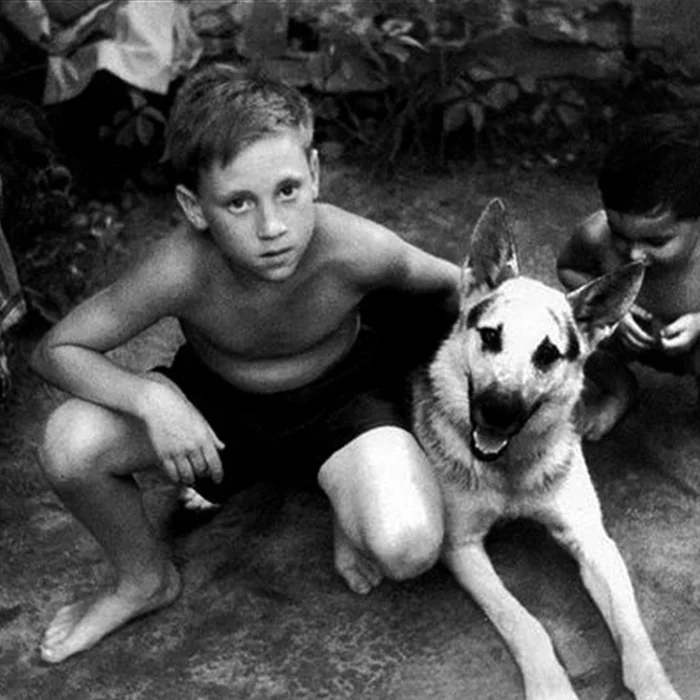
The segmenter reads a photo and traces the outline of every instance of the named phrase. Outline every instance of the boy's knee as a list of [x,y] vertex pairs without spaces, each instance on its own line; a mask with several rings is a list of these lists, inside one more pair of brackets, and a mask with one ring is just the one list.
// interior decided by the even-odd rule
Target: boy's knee
[[44,471],[51,480],[63,480],[78,478],[86,471],[93,468],[104,451],[105,441],[105,419],[101,414],[104,410],[79,399],[69,399],[51,414],[46,425],[40,453],[40,460]]
[[404,580],[416,577],[433,567],[439,557],[443,535],[442,528],[435,524],[427,524],[421,525],[408,525],[400,529],[390,528],[375,533],[369,540],[368,545],[373,557],[378,563],[384,574],[393,580]]

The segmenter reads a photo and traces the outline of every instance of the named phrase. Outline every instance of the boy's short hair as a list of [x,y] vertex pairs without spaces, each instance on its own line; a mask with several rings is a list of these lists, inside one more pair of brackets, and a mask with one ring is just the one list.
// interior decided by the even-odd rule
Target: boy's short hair
[[660,215],[671,212],[677,220],[700,218],[700,121],[696,115],[663,113],[647,115],[628,123],[606,156],[597,181],[605,209],[633,215]]
[[264,137],[289,129],[299,129],[303,148],[309,151],[313,137],[313,113],[308,101],[296,88],[261,73],[247,74],[232,65],[213,63],[188,77],[178,92],[169,119],[167,150],[176,181],[195,191],[200,173],[215,164],[227,165],[246,147]]

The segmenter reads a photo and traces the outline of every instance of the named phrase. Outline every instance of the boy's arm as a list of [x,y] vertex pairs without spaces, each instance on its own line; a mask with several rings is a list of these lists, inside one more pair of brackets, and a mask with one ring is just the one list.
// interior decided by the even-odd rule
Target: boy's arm
[[609,231],[606,214],[602,209],[594,213],[578,224],[557,258],[557,272],[559,280],[564,287],[569,290],[575,289],[591,281],[605,272],[603,262],[605,247],[609,245]]
[[33,369],[47,381],[74,395],[129,414],[138,415],[140,393],[149,382],[109,360],[103,353],[124,343],[161,318],[173,312],[172,303],[162,282],[170,275],[164,275],[155,257],[151,257],[131,269],[117,281],[80,304],[46,334],[34,350],[31,362]]
[[333,239],[342,241],[347,268],[355,283],[367,293],[382,289],[409,293],[419,297],[432,297],[443,302],[456,312],[458,308],[460,270],[458,266],[442,258],[432,255],[403,239],[393,231],[384,226],[331,205],[318,205],[318,224]]
[[155,451],[172,480],[192,481],[192,467],[216,477],[221,469],[216,450],[222,445],[196,409],[170,387],[124,369],[105,356],[105,352],[125,342],[163,317],[177,314],[179,307],[186,303],[188,283],[181,266],[169,264],[162,255],[154,254],[139,263],[114,283],[79,305],[47,333],[34,350],[31,361],[33,369],[49,382],[74,395],[144,421]]
[[419,362],[429,358],[440,340],[445,337],[458,317],[460,268],[451,262],[430,254],[407,242],[386,227],[333,207],[326,207],[319,218],[322,225],[328,226],[330,237],[340,242],[345,273],[363,296],[360,309],[364,322],[375,329],[397,348],[397,359],[405,358],[410,366],[414,357]]

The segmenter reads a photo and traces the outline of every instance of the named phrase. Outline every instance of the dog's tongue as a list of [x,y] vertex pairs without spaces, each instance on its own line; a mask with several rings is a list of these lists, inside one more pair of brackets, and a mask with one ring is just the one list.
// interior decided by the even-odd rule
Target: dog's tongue
[[474,427],[473,434],[474,445],[484,458],[489,459],[494,459],[498,457],[508,444],[508,439],[498,432],[482,427]]

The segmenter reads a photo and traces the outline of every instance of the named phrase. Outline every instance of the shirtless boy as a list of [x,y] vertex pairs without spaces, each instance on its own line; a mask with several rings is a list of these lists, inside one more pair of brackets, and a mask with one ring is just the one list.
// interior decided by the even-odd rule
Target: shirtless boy
[[586,430],[589,439],[599,439],[608,433],[634,403],[637,386],[635,378],[627,365],[635,360],[665,372],[700,377],[700,175],[700,121],[686,114],[646,116],[630,124],[606,156],[598,181],[604,209],[594,213],[579,225],[561,252],[557,263],[559,279],[565,287],[572,289],[626,261],[641,260],[647,263],[644,283],[633,311],[624,318],[611,338],[604,340],[603,349],[591,357],[586,370],[594,388]]
[[[134,617],[174,602],[181,589],[180,575],[147,522],[133,473],[159,467],[174,483],[192,485],[210,501],[217,501],[263,477],[316,481],[329,497],[335,516],[335,566],[352,590],[365,594],[385,575],[397,580],[412,577],[430,568],[438,556],[443,530],[441,500],[428,463],[411,434],[403,407],[403,361],[385,351],[379,336],[362,325],[358,307],[370,290],[400,291],[457,314],[458,267],[419,250],[385,228],[333,206],[316,202],[319,188],[319,158],[312,146],[312,116],[307,101],[291,87],[260,77],[243,80],[230,66],[214,65],[192,76],[179,91],[170,119],[169,148],[176,180],[176,197],[187,224],[157,244],[119,280],[80,305],[50,331],[36,349],[32,364],[44,378],[74,395],[48,418],[41,460],[48,480],[66,505],[100,543],[115,571],[115,581],[94,597],[60,609],[44,636],[40,653],[47,662],[58,662],[91,646]],[[166,315],[179,318],[186,340],[171,367],[139,376],[118,366],[104,355]]]

